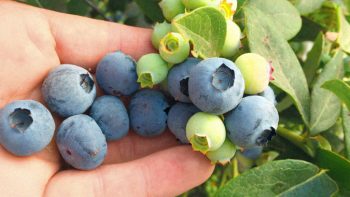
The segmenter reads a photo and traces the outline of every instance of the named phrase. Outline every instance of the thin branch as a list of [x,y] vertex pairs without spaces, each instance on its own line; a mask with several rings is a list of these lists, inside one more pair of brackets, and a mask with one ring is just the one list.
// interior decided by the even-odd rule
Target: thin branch
[[85,0],[86,3],[95,11],[106,20],[109,21],[113,21],[111,18],[106,16],[94,3],[89,0]]

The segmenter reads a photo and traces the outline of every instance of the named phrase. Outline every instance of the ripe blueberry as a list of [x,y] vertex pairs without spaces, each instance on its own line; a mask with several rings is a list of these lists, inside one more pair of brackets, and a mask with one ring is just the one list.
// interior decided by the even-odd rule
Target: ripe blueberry
[[98,63],[96,73],[96,79],[98,84],[105,93],[110,95],[119,96],[123,95],[128,96],[132,94],[139,88],[139,84],[137,83],[136,64],[133,58],[125,54],[120,51],[116,51],[118,52],[109,53]]
[[256,146],[251,148],[245,149],[243,150],[242,153],[243,156],[249,159],[254,160],[258,159],[262,153],[263,149],[263,147],[261,146]]
[[243,148],[250,148],[256,146],[261,146],[267,144],[276,133],[277,125],[278,127],[279,116],[277,111],[274,105],[269,101],[263,97],[259,96],[249,96],[242,99],[241,103],[233,110],[225,115],[225,124],[229,137],[233,143]]
[[127,135],[129,128],[129,119],[127,111],[123,103],[119,98],[112,96],[106,96],[108,95],[97,98],[93,104],[90,111],[90,116],[94,119],[101,129],[107,140],[108,141],[121,139],[123,137]]
[[67,64],[63,64],[58,67],[51,72],[45,80],[42,87],[42,92],[44,99],[52,111],[57,113],[63,117],[68,117],[74,115],[83,113],[90,107],[94,100],[96,96],[96,89],[94,81],[92,75],[88,71],[83,68],[73,65]]
[[40,151],[46,147],[50,142],[54,134],[55,127],[55,123],[51,114],[41,103],[35,101],[29,100],[22,100],[18,101],[15,101],[7,105],[2,109],[0,111],[0,142],[3,147],[13,154],[19,156],[28,156]]
[[181,143],[186,144],[190,143],[189,142],[186,136],[186,125],[191,116],[200,111],[198,108],[191,104],[183,103],[179,102],[172,106],[169,112],[168,117],[168,122],[167,120],[169,130],[175,135],[177,139],[179,139]]
[[258,94],[258,95],[263,97],[265,98],[271,102],[272,102],[275,106],[277,103],[274,91],[273,90],[269,85],[265,90],[264,92]]
[[170,107],[165,97],[161,92],[155,90],[145,89],[136,93],[131,99],[129,107],[130,119],[131,126],[134,131],[138,134],[145,137],[158,135],[164,132],[166,128],[167,114],[167,109]]
[[106,139],[101,130],[97,124],[93,119],[86,115],[75,115],[63,121],[58,130],[56,138],[56,142],[61,155],[66,162],[71,165],[75,168],[83,170],[88,170],[93,169],[101,165],[106,155],[107,151],[107,146]]
[[211,113],[216,115],[223,114],[231,110],[237,106],[241,100],[243,96],[244,90],[244,81],[240,71],[235,65],[232,61],[222,58],[210,58],[200,62],[200,63],[191,70],[189,78],[188,87],[190,99],[198,108],[205,112]]
[[186,61],[180,64],[176,65],[169,71],[168,78],[168,90],[175,100],[178,101],[189,103],[191,102],[189,98],[188,87],[188,82],[191,69],[195,66],[200,62],[200,60],[195,58],[188,58]]

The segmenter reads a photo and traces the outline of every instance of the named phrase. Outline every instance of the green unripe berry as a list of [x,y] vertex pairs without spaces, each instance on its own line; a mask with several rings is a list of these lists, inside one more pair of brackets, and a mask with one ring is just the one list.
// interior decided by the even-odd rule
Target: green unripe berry
[[271,68],[269,62],[263,57],[257,54],[253,53],[247,53],[238,57],[235,63],[236,63],[242,74],[245,81],[245,93],[248,94],[257,94],[263,92],[268,86],[270,78],[270,74]]
[[182,3],[181,0],[162,0],[159,4],[160,7],[164,16],[168,21],[172,21],[173,18],[177,15],[185,12],[185,7]]
[[238,25],[231,20],[227,20],[227,31],[225,41],[223,48],[221,52],[221,56],[227,58],[233,57],[238,51],[240,47],[241,30],[240,29]]
[[227,138],[226,138],[222,146],[218,149],[214,151],[209,151],[206,155],[211,161],[213,164],[218,163],[222,164],[223,165],[227,164],[234,156],[236,152],[236,146]]
[[167,34],[170,32],[171,32],[172,27],[170,26],[172,25],[164,21],[163,23],[156,23],[156,25],[154,27],[152,35],[152,46],[153,44],[154,48],[159,49],[160,40]]
[[164,61],[159,54],[158,54],[153,53],[142,56],[137,63],[137,65],[136,69],[138,77],[138,81],[141,85],[142,88],[147,87],[153,88],[153,85],[161,83],[164,79],[166,79],[168,72],[168,66],[167,62]]
[[196,8],[207,6],[216,6],[220,4],[220,0],[182,0],[183,5],[185,5],[186,9],[191,10],[198,9]]
[[168,33],[165,37],[161,39],[159,47],[159,52],[162,58],[166,61],[170,63],[175,64],[183,62],[184,60],[188,58],[190,52],[190,48],[189,41],[184,38],[181,34],[172,32]]
[[202,112],[198,112],[191,117],[187,123],[186,128],[186,134],[187,138],[192,145],[193,150],[203,152],[201,153],[205,154],[209,151],[214,151],[220,148],[224,142],[226,137],[226,132],[224,124],[222,120],[218,116]]

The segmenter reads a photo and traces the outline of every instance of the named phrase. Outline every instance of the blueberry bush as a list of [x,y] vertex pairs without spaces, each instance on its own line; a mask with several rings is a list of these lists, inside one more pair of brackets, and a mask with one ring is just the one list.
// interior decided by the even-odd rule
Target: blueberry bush
[[[276,136],[261,150],[238,150],[233,159],[225,166],[217,165],[216,170],[207,182],[181,196],[314,196],[317,190],[317,196],[350,196],[350,30],[350,0],[238,0],[238,5],[232,20],[241,28],[241,45],[232,60],[236,60],[240,55],[250,52],[260,54],[275,68],[271,87],[276,95],[276,105],[280,118]],[[141,27],[154,27],[156,22],[161,23],[165,21],[159,1],[160,0],[21,0],[29,4],[53,10]],[[183,35],[192,38],[192,54],[201,58],[218,56],[224,47],[226,32],[226,23],[216,16],[214,12],[210,13],[203,9],[192,12],[186,12],[184,16],[177,18],[178,10],[173,13],[167,12],[166,18],[173,21],[171,26]],[[207,28],[196,36],[191,35],[205,23]],[[197,6],[192,1],[182,1],[193,6]],[[228,149],[234,149],[227,145]]]

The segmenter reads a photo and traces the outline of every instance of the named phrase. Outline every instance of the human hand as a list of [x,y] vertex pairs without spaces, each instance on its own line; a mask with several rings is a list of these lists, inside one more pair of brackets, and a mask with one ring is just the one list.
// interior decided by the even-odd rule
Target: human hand
[[[131,132],[128,136],[119,141],[109,143],[107,156],[103,165],[92,171],[81,171],[70,169],[62,169],[65,167],[53,142],[44,150],[32,156],[26,157],[15,157],[0,147],[0,192],[2,196],[129,196],[174,196],[182,193],[206,180],[212,172],[214,167],[203,155],[193,152],[189,146],[178,146],[174,136],[167,132],[156,138],[146,138],[140,137]],[[58,13],[46,10],[35,8],[9,1],[0,1],[0,10],[0,108],[13,100],[28,99],[43,101],[40,89],[43,81],[50,70],[62,63],[69,63],[82,66],[93,71],[96,64],[106,53],[117,50],[121,50],[137,59],[144,54],[152,51],[150,40],[151,31],[148,30]],[[55,116],[57,126],[61,120]]]

